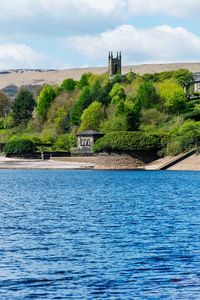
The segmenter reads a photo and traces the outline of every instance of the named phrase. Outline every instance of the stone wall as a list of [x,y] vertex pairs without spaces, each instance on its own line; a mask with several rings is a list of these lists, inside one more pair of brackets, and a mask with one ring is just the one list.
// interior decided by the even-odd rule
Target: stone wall
[[63,161],[68,162],[75,162],[90,163],[95,164],[95,169],[143,169],[144,166],[148,163],[156,159],[156,155],[154,153],[146,152],[135,152],[131,154],[114,154],[110,155],[106,154],[99,154],[98,156],[88,157],[76,157],[54,158],[51,159],[55,160]]

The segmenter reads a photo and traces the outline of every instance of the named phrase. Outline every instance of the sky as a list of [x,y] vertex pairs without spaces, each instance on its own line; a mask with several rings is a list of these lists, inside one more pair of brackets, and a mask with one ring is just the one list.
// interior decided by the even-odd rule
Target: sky
[[30,68],[55,69],[61,69],[83,67],[107,66],[108,51],[113,51],[114,55],[118,51],[122,51],[123,65],[130,65],[152,63],[195,62],[200,61],[200,20],[199,16],[200,6],[200,0],[73,0],[0,0],[0,69]]

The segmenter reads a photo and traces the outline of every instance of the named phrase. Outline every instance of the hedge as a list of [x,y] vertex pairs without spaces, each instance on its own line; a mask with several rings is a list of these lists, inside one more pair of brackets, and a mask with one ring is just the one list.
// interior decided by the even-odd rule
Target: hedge
[[4,152],[6,156],[17,156],[19,157],[24,156],[28,156],[32,155],[36,153],[37,149],[36,145],[30,140],[26,139],[16,139],[14,140],[8,141],[4,147],[3,152]]
[[97,141],[94,146],[94,152],[99,152],[103,151],[112,152],[114,151],[119,152],[128,152],[142,150],[151,150],[160,149],[161,145],[161,138],[162,137],[157,134],[152,134],[141,132],[128,132],[121,131],[119,132],[112,132],[107,134],[103,137],[98,140]]

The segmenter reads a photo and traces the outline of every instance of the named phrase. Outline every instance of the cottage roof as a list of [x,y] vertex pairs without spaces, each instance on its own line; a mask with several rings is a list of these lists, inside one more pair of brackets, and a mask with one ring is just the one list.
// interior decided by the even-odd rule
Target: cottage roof
[[86,130],[88,131],[85,131],[77,133],[77,136],[103,136],[104,134],[100,132],[91,130]]

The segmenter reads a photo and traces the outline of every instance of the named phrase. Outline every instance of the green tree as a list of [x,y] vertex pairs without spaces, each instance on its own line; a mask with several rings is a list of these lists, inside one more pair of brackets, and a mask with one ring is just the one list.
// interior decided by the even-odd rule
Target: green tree
[[183,89],[177,82],[172,79],[168,79],[170,80],[165,80],[165,81],[159,84],[158,88],[161,99],[162,100],[164,109],[170,113],[179,113],[183,111],[185,109],[186,105],[186,100],[185,93]]
[[37,106],[37,114],[41,117],[45,119],[47,115],[48,110],[50,107],[52,103],[56,97],[56,93],[52,86],[46,85],[45,85],[43,89],[41,91],[38,97]]
[[188,71],[190,70],[184,69],[179,69],[181,70],[174,71],[173,77],[176,81],[179,84],[183,87],[187,87],[190,86],[193,81],[193,76],[192,72]]
[[119,83],[115,83],[110,92],[109,95],[110,96],[112,100],[111,100],[113,104],[117,104],[124,100],[125,100],[125,94],[124,90],[120,84]]
[[35,101],[33,97],[32,93],[27,90],[23,88],[18,93],[11,107],[12,111],[12,114],[14,119],[15,125],[19,125],[21,122],[25,122],[32,117],[32,115],[35,105]]
[[84,110],[85,109],[91,104],[92,100],[91,92],[90,88],[86,86],[87,87],[84,87],[80,95],[78,100],[73,106],[70,113],[70,121],[71,125],[76,125],[76,126],[80,125],[81,120],[81,116]]
[[2,91],[0,91],[0,116],[4,116],[5,111],[8,109],[9,104],[9,100],[6,94]]
[[100,123],[102,119],[102,107],[101,103],[95,101],[86,109],[85,109],[81,117],[81,123],[80,130],[82,130],[82,131],[90,129],[91,130],[99,130]]
[[62,83],[60,87],[62,91],[66,92],[70,92],[74,91],[74,90],[76,86],[76,81],[74,79],[70,78],[69,79],[65,79]]
[[138,130],[140,124],[141,110],[139,105],[136,104],[138,103],[131,103],[131,102],[126,100],[124,104],[124,114],[126,118],[127,126],[127,130],[130,131]]
[[92,75],[92,73],[85,73],[83,74],[82,74],[81,78],[78,83],[79,88],[82,89],[87,86],[89,86],[89,79]]
[[117,131],[127,131],[127,120],[125,115],[114,115],[110,118],[102,121],[100,127],[100,131],[104,132],[105,133]]
[[154,86],[152,82],[144,81],[145,82],[141,83],[138,89],[136,97],[138,102],[139,102],[142,108],[150,108],[154,106],[158,103],[158,97],[155,86]]

